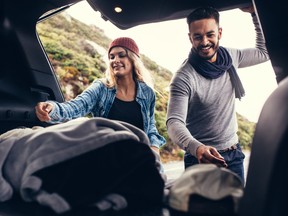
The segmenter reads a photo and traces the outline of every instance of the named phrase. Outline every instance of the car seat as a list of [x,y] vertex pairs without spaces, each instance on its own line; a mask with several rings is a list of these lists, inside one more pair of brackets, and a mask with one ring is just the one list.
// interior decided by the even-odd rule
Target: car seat
[[239,212],[239,216],[266,216],[287,215],[286,208],[288,189],[288,174],[287,170],[288,160],[287,154],[288,150],[288,99],[288,78],[285,78],[280,82],[278,87],[269,97],[265,103],[261,112],[256,128],[253,141],[250,159],[246,186],[244,191],[244,195],[240,203]]

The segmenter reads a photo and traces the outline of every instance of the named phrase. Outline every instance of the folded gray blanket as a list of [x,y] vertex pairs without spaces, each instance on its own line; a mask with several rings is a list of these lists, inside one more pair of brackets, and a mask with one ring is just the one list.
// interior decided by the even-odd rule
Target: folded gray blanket
[[[0,201],[6,201],[12,198],[14,192],[18,192],[24,201],[36,201],[43,205],[51,207],[55,212],[60,213],[68,211],[71,207],[64,198],[55,193],[49,193],[41,188],[42,183],[40,178],[32,174],[43,169],[102,147],[110,143],[125,140],[134,140],[145,145],[150,145],[149,140],[145,133],[137,128],[124,122],[110,120],[102,118],[81,118],[60,124],[51,126],[44,128],[40,127],[17,129],[12,130],[0,135]],[[155,153],[155,165],[160,172],[160,159],[158,154]]]

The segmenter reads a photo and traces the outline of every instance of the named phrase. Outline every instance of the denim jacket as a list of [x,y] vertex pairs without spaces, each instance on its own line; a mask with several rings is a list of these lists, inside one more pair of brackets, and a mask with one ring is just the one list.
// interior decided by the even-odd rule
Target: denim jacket
[[[53,104],[55,108],[48,114],[51,118],[50,123],[56,123],[65,122],[76,118],[85,116],[90,113],[95,117],[102,117],[107,118],[115,98],[117,89],[115,87],[109,88],[100,80],[95,80],[91,85],[73,100],[61,103],[54,101],[46,101]],[[159,148],[166,143],[165,138],[159,134],[155,124],[154,107],[155,109],[155,93],[148,85],[141,81],[137,81],[137,90],[136,101],[141,105],[141,111],[143,119],[144,127],[144,131],[147,135],[150,141],[151,145]]]

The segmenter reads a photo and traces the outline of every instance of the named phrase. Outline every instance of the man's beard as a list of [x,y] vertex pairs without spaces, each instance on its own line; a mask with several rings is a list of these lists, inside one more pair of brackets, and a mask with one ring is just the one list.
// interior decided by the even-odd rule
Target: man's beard
[[199,54],[201,52],[200,49],[204,46],[201,46],[197,48],[193,48],[196,53],[197,53],[199,57],[205,60],[210,60],[214,57],[217,52],[219,48],[219,40],[216,45],[213,46],[213,47],[215,51],[212,55],[208,56],[206,56],[206,57]]

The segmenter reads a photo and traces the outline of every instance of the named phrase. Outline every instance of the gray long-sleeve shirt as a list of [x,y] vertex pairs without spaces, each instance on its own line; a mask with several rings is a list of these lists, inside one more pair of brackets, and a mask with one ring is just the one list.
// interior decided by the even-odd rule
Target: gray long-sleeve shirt
[[[166,122],[169,136],[174,143],[179,145],[183,149],[195,156],[197,148],[201,145],[207,145],[212,146],[219,150],[227,148],[238,142],[237,132],[238,128],[235,107],[235,93],[230,80],[228,72],[216,79],[207,79],[196,72],[186,59],[179,69],[174,75],[171,81],[170,88],[170,96],[168,104],[167,118]],[[233,65],[236,69],[255,65],[269,60],[269,57],[257,18],[253,16],[253,22],[255,26],[256,34],[256,48],[240,49],[236,49],[226,48],[231,56]]]

